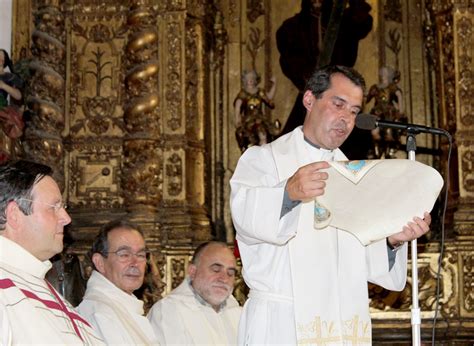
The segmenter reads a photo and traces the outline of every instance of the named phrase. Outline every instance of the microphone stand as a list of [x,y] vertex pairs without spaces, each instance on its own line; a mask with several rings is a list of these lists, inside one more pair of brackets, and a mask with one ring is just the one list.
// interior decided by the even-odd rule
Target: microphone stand
[[[417,240],[416,238],[411,241],[412,276],[412,303],[411,314],[412,336],[412,345],[416,346],[420,346],[421,342],[421,333],[420,329],[421,325],[421,314],[419,306],[418,287],[418,277],[417,254]],[[416,141],[415,135],[420,132],[413,130],[408,129],[407,134],[407,139],[406,146],[409,160],[415,161]]]

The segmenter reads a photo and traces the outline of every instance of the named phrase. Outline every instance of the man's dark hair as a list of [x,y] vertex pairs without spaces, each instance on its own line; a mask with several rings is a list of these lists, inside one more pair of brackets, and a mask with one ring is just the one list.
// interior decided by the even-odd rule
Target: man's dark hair
[[195,250],[191,261],[192,264],[197,265],[198,265],[201,256],[204,250],[208,247],[212,245],[216,245],[220,247],[228,248],[227,244],[223,242],[217,241],[211,241],[200,244]]
[[338,65],[329,65],[316,69],[306,84],[305,91],[310,90],[317,99],[321,98],[323,93],[331,87],[331,76],[338,74],[342,74],[351,81],[357,86],[361,88],[364,94],[366,89],[365,81],[362,75],[354,69],[349,67]]
[[25,215],[29,215],[33,212],[32,203],[32,188],[45,177],[52,175],[52,170],[49,166],[29,161],[20,160],[16,161],[8,161],[0,166],[0,230],[4,230],[6,225],[6,209],[9,203],[15,201],[19,208]]
[[91,259],[93,254],[98,253],[105,257],[109,256],[108,255],[109,247],[108,238],[108,234],[112,231],[119,228],[123,228],[131,230],[138,231],[144,239],[144,235],[140,228],[135,224],[127,220],[123,219],[118,219],[109,222],[102,226],[99,233],[94,240],[90,254]]

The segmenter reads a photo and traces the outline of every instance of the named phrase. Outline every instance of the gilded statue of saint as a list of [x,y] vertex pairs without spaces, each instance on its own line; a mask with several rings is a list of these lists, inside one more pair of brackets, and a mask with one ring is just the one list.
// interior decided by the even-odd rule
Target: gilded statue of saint
[[[366,100],[367,104],[373,99],[374,103],[370,113],[383,120],[406,122],[406,118],[403,114],[403,98],[401,90],[399,86],[400,73],[391,67],[385,66],[379,70],[379,78],[380,82],[371,86],[368,92]],[[373,156],[377,158],[394,158],[396,150],[400,145],[399,134],[396,130],[388,128],[377,128],[372,131],[372,136],[374,143],[374,149]]]
[[234,106],[236,133],[237,142],[242,152],[252,145],[261,145],[270,142],[280,129],[280,124],[278,120],[274,122],[264,113],[264,106],[274,109],[273,97],[275,93],[276,85],[275,77],[271,78],[271,87],[268,92],[258,87],[259,81],[259,77],[255,70],[251,70],[242,72],[242,88],[235,99]]
[[[24,126],[22,109],[14,102],[22,101],[22,94],[21,90],[23,85],[23,81],[18,75],[14,73],[12,63],[8,54],[4,49],[0,49],[0,125],[4,135],[12,140],[19,138],[23,133]],[[11,146],[11,145],[0,139],[0,162],[2,162],[9,158],[10,152],[6,148]]]

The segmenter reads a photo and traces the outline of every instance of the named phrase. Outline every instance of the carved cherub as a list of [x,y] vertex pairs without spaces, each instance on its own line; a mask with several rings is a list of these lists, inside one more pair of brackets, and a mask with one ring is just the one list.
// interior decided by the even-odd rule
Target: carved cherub
[[270,141],[280,131],[280,124],[278,120],[272,123],[271,119],[265,115],[264,109],[264,105],[272,109],[274,108],[273,98],[275,94],[276,84],[276,80],[273,76],[270,80],[272,85],[268,92],[258,87],[259,81],[259,76],[255,70],[247,70],[242,73],[242,88],[234,102],[234,110],[237,141],[242,152],[249,147],[253,145],[261,145]]
[[[374,103],[370,113],[381,119],[392,121],[406,122],[406,118],[403,114],[403,96],[400,88],[398,85],[400,78],[400,73],[391,67],[385,66],[379,70],[379,83],[371,86],[366,99],[367,104],[374,98]],[[378,158],[390,158],[394,157],[395,152],[400,144],[398,131],[388,128],[381,129],[377,128],[372,131],[372,135],[374,142],[374,156]]]

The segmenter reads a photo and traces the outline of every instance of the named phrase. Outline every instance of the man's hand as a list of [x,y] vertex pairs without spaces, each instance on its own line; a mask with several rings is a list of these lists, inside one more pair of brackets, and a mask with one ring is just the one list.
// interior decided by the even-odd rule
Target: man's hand
[[286,187],[289,198],[294,201],[299,200],[305,202],[324,194],[324,189],[326,185],[325,181],[328,177],[328,173],[319,171],[330,167],[328,162],[322,161],[320,162],[315,162],[299,168],[292,177],[289,178]]
[[425,234],[429,231],[430,227],[431,220],[431,216],[428,212],[424,212],[424,220],[418,217],[414,217],[412,222],[410,222],[405,226],[404,226],[402,231],[393,235],[388,237],[388,241],[393,247],[397,247],[405,242],[413,240],[418,238]]

